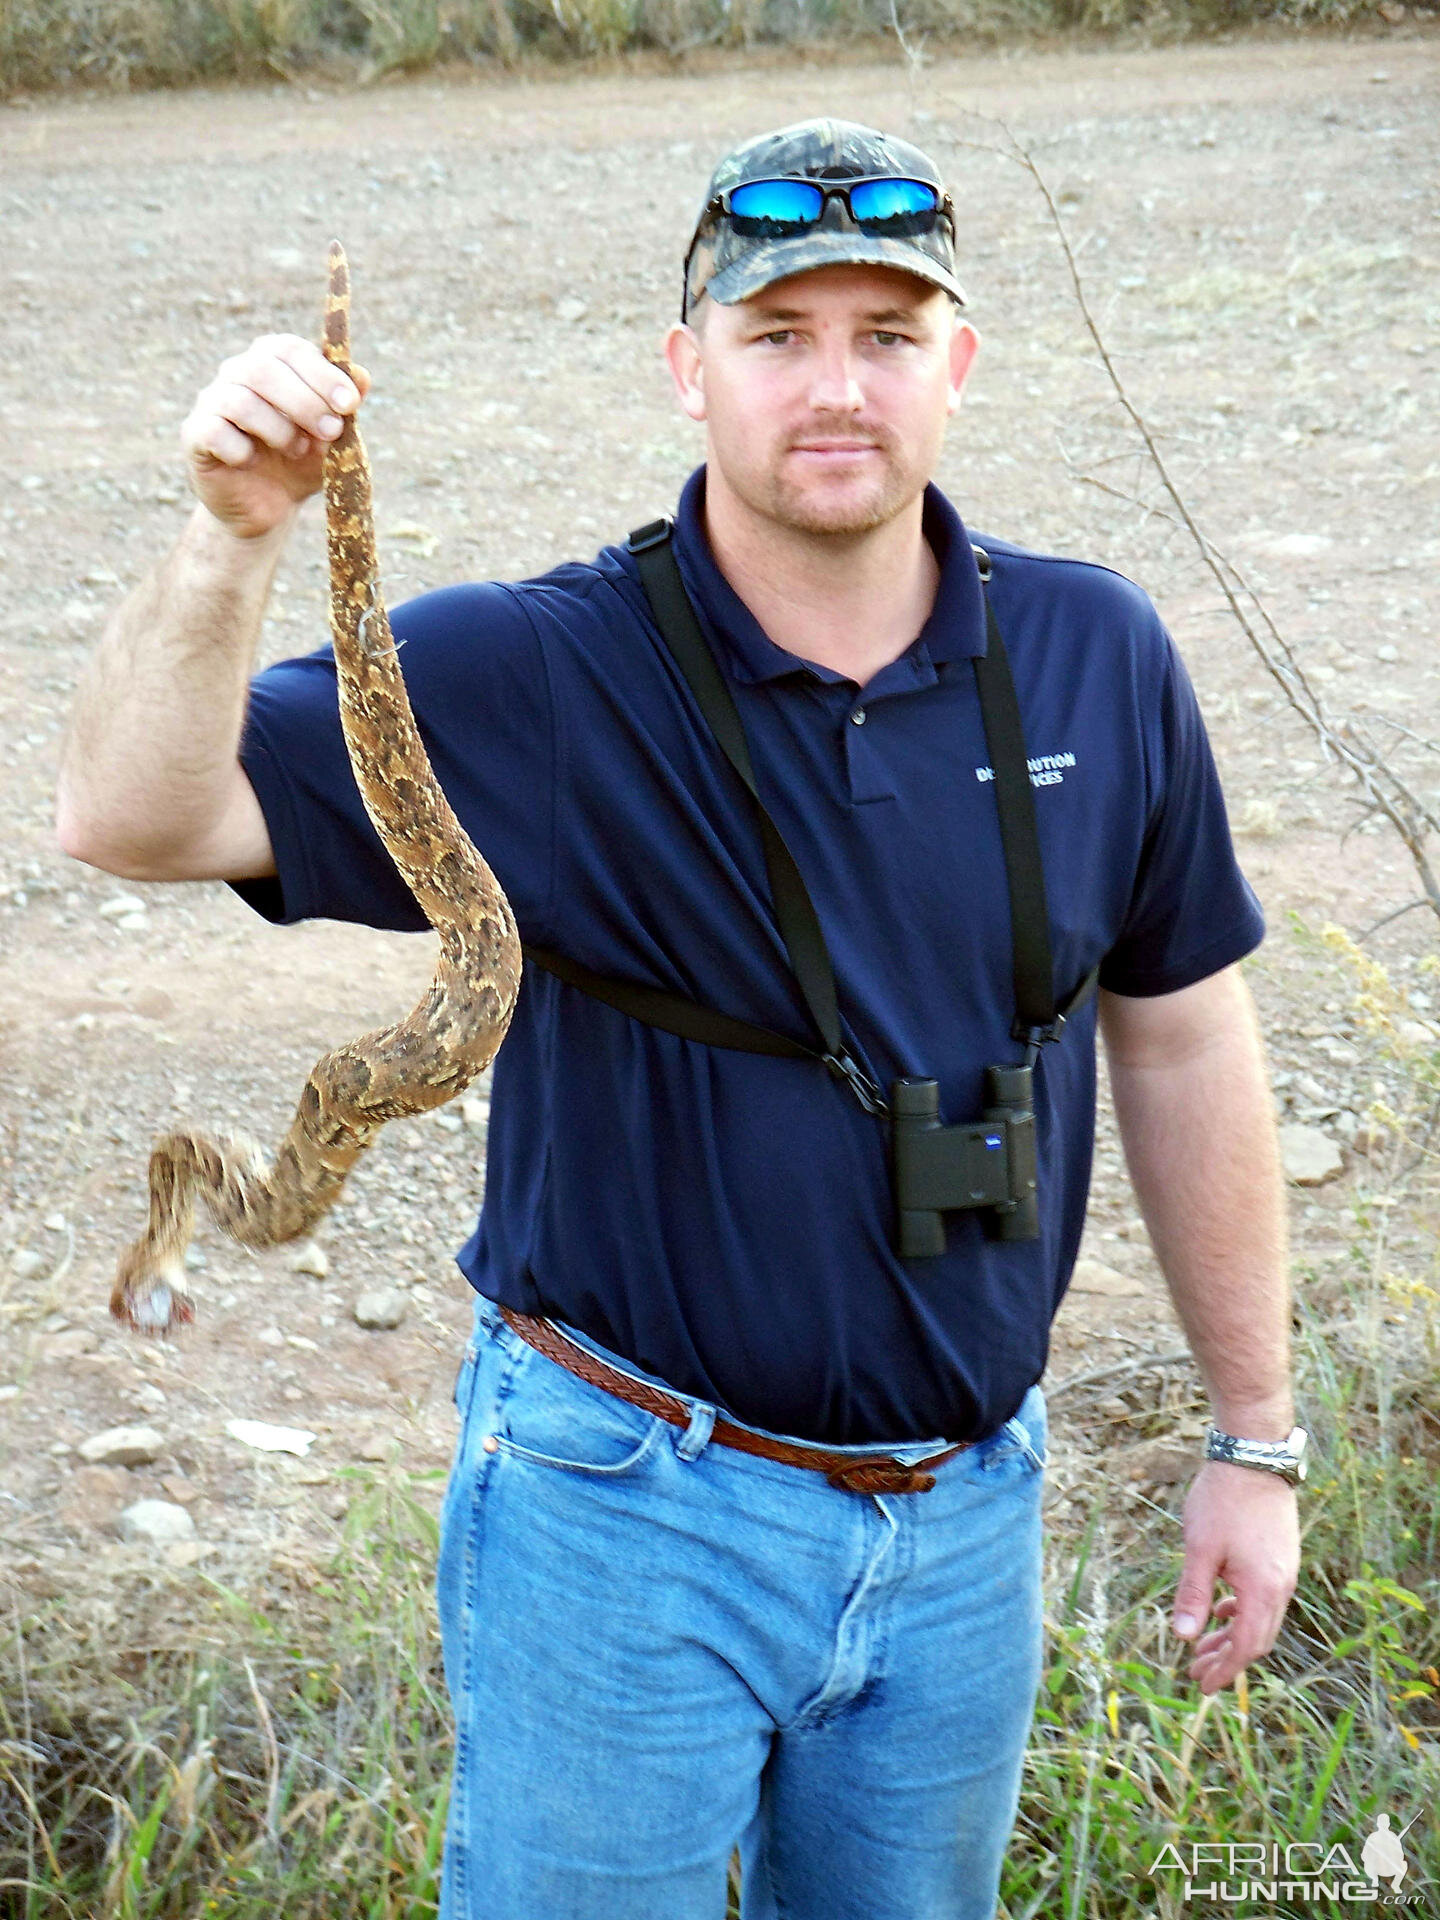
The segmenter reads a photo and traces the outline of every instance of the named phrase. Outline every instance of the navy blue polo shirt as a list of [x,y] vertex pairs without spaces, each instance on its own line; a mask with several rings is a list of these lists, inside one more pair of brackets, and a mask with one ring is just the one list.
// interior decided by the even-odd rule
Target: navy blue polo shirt
[[[648,1027],[531,966],[495,1067],[483,1212],[458,1261],[473,1286],[497,1301],[568,1323],[646,1372],[766,1430],[837,1444],[983,1436],[1011,1416],[1046,1364],[1050,1323],[1068,1283],[1084,1220],[1093,1138],[1095,1000],[1075,1017],[1036,1075],[1041,1237],[1031,1244],[987,1241],[975,1213],[948,1214],[945,1254],[906,1262],[893,1251],[886,1132],[820,1064],[717,1049]],[[775,922],[754,811],[654,628],[632,559],[613,547],[525,583],[462,585],[424,594],[393,613],[407,686],[435,769],[460,819],[503,883],[525,941],[806,1040],[814,1037]],[[826,934],[848,1046],[883,1088],[901,1074],[936,1078],[945,1120],[978,1119],[985,1066],[1015,1061],[1009,900],[972,660],[985,646],[982,590],[965,528],[938,488],[926,491],[924,529],[942,570],[934,611],[912,646],[863,686],[775,646],[719,572],[703,534],[703,468],[688,483],[678,509],[675,553],[736,697],[764,799],[804,875]],[[1120,575],[981,537],[994,562],[990,591],[1018,685],[1038,817],[1060,997],[1099,964],[1103,986],[1124,995],[1164,995],[1250,952],[1264,933],[1260,909],[1236,864],[1213,760],[1189,679],[1149,599]],[[273,921],[326,917],[406,930],[424,922],[366,819],[345,757],[330,648],[265,670],[253,682],[241,755],[268,822],[279,878],[237,889]]]

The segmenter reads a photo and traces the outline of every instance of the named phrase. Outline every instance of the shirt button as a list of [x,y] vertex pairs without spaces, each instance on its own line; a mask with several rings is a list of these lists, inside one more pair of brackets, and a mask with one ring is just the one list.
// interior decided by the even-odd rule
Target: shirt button
[[483,1450],[488,1453],[495,1453],[498,1449],[499,1443],[497,1437],[492,1434],[486,1436],[482,1443]]
[[852,724],[859,725],[863,725],[867,719],[866,710],[862,707],[858,707],[851,713],[850,718]]

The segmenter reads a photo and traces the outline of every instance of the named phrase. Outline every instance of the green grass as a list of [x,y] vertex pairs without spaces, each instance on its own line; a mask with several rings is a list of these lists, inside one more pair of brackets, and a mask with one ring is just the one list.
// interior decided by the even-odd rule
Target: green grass
[[241,1598],[192,1573],[184,1599],[189,1618],[163,1646],[147,1621],[144,1649],[75,1634],[68,1607],[39,1612],[25,1623],[0,1667],[0,1912],[17,1920],[263,1919],[366,1920],[433,1913],[445,1814],[450,1734],[431,1593],[436,1527],[421,1487],[393,1470],[358,1475],[341,1547],[315,1583]]

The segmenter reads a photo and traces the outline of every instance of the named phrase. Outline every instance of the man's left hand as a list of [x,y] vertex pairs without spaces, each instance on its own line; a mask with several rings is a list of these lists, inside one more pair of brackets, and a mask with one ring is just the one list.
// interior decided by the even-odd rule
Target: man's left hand
[[[1297,1580],[1300,1550],[1297,1491],[1278,1475],[1228,1462],[1206,1460],[1191,1485],[1184,1507],[1185,1558],[1171,1621],[1177,1635],[1195,1642],[1190,1675],[1207,1695],[1230,1684],[1248,1663],[1272,1649]],[[1211,1615],[1216,1579],[1225,1580],[1232,1590],[1213,1604],[1213,1616],[1221,1625],[1201,1633]]]

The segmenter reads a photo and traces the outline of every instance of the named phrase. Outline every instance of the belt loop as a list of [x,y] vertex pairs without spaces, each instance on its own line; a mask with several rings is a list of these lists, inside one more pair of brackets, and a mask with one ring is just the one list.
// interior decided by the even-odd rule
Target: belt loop
[[714,1405],[696,1400],[688,1426],[676,1445],[675,1449],[677,1456],[688,1461],[696,1458],[710,1441],[717,1411]]

